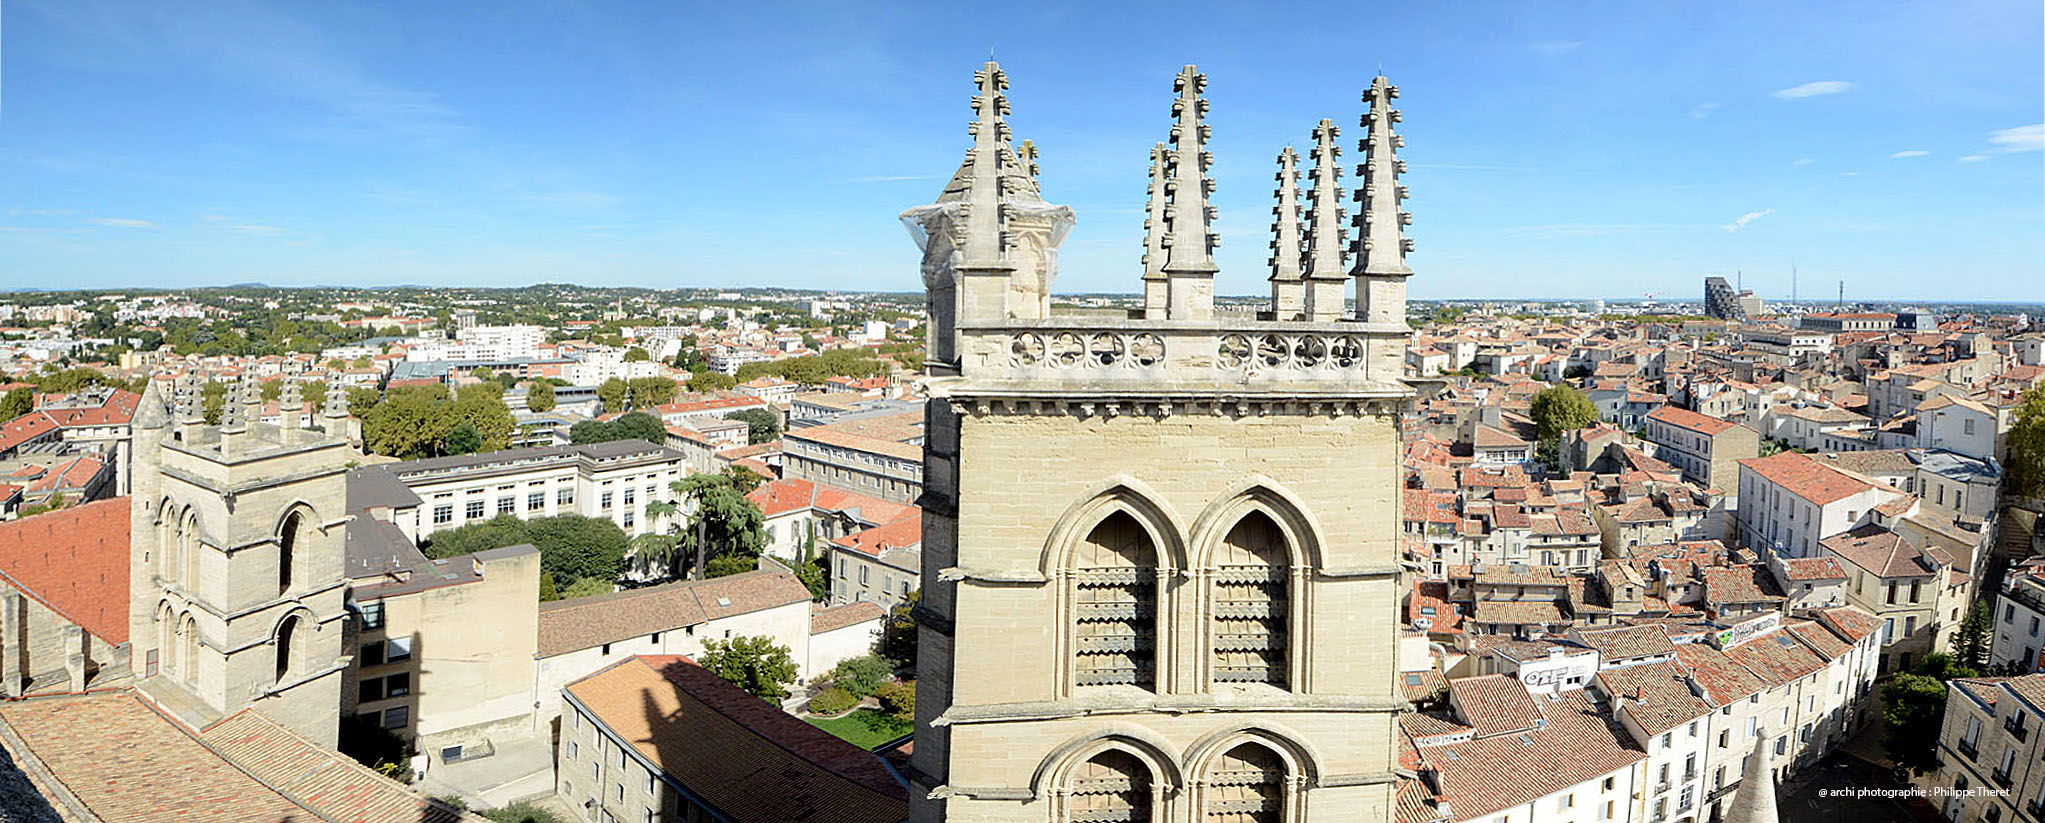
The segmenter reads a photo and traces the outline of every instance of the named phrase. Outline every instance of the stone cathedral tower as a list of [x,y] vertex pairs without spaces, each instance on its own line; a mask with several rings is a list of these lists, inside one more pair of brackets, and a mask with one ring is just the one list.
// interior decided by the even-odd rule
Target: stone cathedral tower
[[[992,62],[977,73],[971,150],[939,201],[902,215],[923,248],[931,331],[917,733],[911,767],[913,821],[1314,823],[1392,819],[1397,714],[1407,708],[1394,679],[1399,594],[1397,414],[1413,396],[1403,377],[1405,266],[1390,88],[1380,77],[1367,94],[1357,242],[1344,241],[1334,125],[1315,127],[1306,237],[1301,237],[1293,152],[1281,156],[1271,311],[1217,311],[1205,77],[1189,66],[1176,79],[1169,141],[1153,150],[1141,308],[1124,317],[1052,317],[1047,310],[1057,247],[1073,221],[1070,209],[1049,205],[1011,147],[1004,73]],[[1357,280],[1357,310],[1343,306],[1345,279]]]
[[[130,635],[140,689],[195,728],[249,707],[327,747],[335,746],[347,652],[344,648],[346,581],[344,566],[345,471],[360,456],[345,438],[310,429],[257,422],[262,400],[252,380],[231,390],[218,425],[204,423],[197,380],[180,380],[168,403],[154,382],[145,392],[134,420],[136,464],[131,516]],[[328,430],[346,430],[345,396],[337,385],[330,392],[321,422]],[[285,388],[284,406],[296,407],[298,387]]]

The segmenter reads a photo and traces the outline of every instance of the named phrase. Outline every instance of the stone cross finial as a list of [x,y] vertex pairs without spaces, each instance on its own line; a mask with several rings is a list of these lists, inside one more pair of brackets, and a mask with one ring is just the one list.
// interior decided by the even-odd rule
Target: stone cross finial
[[1211,319],[1213,312],[1212,280],[1218,269],[1211,254],[1219,239],[1212,229],[1216,211],[1208,204],[1215,185],[1207,174],[1213,158],[1204,148],[1212,132],[1203,122],[1209,106],[1203,96],[1207,77],[1188,64],[1175,79],[1174,90],[1177,94],[1171,111],[1176,121],[1169,138],[1172,148],[1169,160],[1170,179],[1167,184],[1168,257],[1164,267],[1167,283],[1167,316],[1176,319]]
[[1297,320],[1304,310],[1304,287],[1302,283],[1302,242],[1298,158],[1296,152],[1288,146],[1278,156],[1279,169],[1275,176],[1277,187],[1274,194],[1278,202],[1273,208],[1271,271],[1273,310],[1277,320]]
[[1168,198],[1169,170],[1170,156],[1166,144],[1160,142],[1153,145],[1149,173],[1148,202],[1145,223],[1145,248],[1142,256],[1145,306],[1146,316],[1163,317],[1166,311],[1165,275]]
[[1312,188],[1309,196],[1307,249],[1310,256],[1306,278],[1305,311],[1307,319],[1317,322],[1331,322],[1340,318],[1344,307],[1346,230],[1342,224],[1342,215],[1338,137],[1340,132],[1331,120],[1323,119],[1314,130],[1315,146],[1311,153],[1315,163]]

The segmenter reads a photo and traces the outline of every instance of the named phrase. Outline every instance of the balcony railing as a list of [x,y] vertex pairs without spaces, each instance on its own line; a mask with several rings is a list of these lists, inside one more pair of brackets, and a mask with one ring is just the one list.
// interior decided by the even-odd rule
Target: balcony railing
[[1963,756],[1970,760],[1978,759],[1978,748],[1976,744],[1963,739],[1957,743],[1956,748]]
[[1994,782],[2005,788],[2009,788],[2013,786],[2013,778],[2010,772],[2000,770],[1996,770],[1992,775]]
[[2028,730],[2027,726],[2013,722],[2009,720],[2005,720],[2003,725],[2004,729],[2020,742],[2026,740],[2028,735]]

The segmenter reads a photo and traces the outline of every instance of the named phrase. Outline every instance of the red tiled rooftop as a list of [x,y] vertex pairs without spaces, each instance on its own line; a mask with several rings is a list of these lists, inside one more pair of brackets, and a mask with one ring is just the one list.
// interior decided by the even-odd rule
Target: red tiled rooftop
[[120,497],[52,511],[0,524],[0,574],[52,609],[95,636],[114,644],[128,641],[130,533],[130,498]]

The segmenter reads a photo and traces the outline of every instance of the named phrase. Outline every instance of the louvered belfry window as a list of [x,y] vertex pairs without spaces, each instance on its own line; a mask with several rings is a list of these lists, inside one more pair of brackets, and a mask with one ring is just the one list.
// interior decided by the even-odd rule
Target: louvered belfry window
[[1107,750],[1096,755],[1078,767],[1071,779],[1069,820],[1073,823],[1148,823],[1152,820],[1151,801],[1151,783],[1147,766],[1133,755],[1119,750]]
[[1229,750],[1216,762],[1208,776],[1205,792],[1204,823],[1276,823],[1281,820],[1285,774],[1283,762],[1269,749],[1254,743],[1244,743]]
[[1118,511],[1102,521],[1076,549],[1073,574],[1076,585],[1074,647],[1076,685],[1083,686],[1125,684],[1154,688],[1157,608],[1156,550],[1146,531],[1128,514]]
[[1261,512],[1251,512],[1232,528],[1215,555],[1213,613],[1213,676],[1216,683],[1265,683],[1284,687],[1287,681],[1288,604],[1289,572],[1285,538],[1274,522]]

